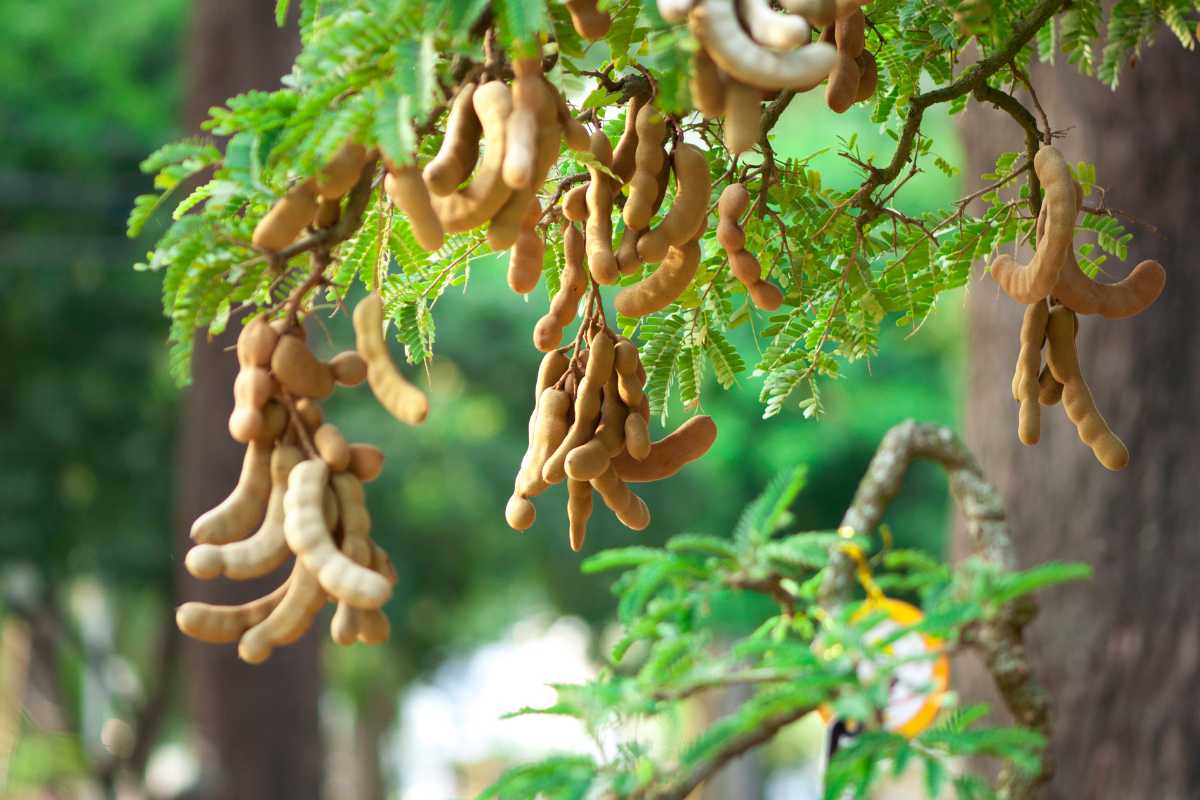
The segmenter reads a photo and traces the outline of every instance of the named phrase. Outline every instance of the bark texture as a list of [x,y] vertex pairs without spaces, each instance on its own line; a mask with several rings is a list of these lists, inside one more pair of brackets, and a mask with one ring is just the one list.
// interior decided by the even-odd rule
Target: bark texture
[[[1194,177],[1200,172],[1200,106],[1194,94],[1200,83],[1200,58],[1183,50],[1165,30],[1136,67],[1126,72],[1116,94],[1063,66],[1035,71],[1034,81],[1054,129],[1067,132],[1058,145],[1071,162],[1084,159],[1097,165],[1100,183],[1108,188],[1107,204],[1158,226],[1159,234],[1137,226],[1128,264],[1106,263],[1110,281],[1123,277],[1132,265],[1148,257],[1161,261],[1169,273],[1165,293],[1147,313],[1123,322],[1082,316],[1079,343],[1082,368],[1102,413],[1131,450],[1131,465],[1121,473],[1108,473],[1081,442],[1059,406],[1043,410],[1042,442],[1032,449],[1017,441],[1017,405],[1009,395],[1022,310],[982,274],[970,290],[968,444],[1005,497],[1017,555],[1023,567],[1053,559],[1088,562],[1095,570],[1094,580],[1048,592],[1030,632],[1029,649],[1037,679],[1050,691],[1056,720],[1053,750],[1058,771],[1046,798],[1200,798],[1200,618],[1194,589],[1200,562],[1200,494],[1195,487],[1200,465],[1193,411],[1200,403],[1200,371],[1195,367],[1200,338],[1194,302],[1200,295],[1200,275],[1193,245],[1200,205]],[[976,106],[967,119],[968,174],[981,174],[1002,150],[1023,149],[1024,132],[995,109]],[[973,695],[983,688],[984,676],[976,675],[963,688]],[[956,549],[966,549],[960,531]]]

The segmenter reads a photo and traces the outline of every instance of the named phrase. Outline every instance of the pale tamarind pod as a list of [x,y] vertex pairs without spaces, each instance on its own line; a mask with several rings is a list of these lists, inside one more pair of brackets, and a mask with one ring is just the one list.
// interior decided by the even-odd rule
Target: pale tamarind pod
[[433,252],[441,248],[444,242],[445,231],[420,170],[415,165],[407,165],[389,170],[384,180],[384,189],[391,203],[400,210],[408,220],[415,239],[420,246],[427,251]]
[[190,535],[195,542],[206,544],[224,544],[243,539],[260,526],[266,514],[271,485],[270,460],[272,447],[252,440],[246,448],[239,480],[232,493],[218,505],[196,519],[191,528]]
[[400,421],[410,425],[421,424],[428,416],[429,404],[426,395],[406,380],[397,369],[388,352],[383,336],[383,303],[379,294],[374,292],[367,295],[356,307],[352,317],[356,338],[357,350],[367,363],[368,369],[367,380],[378,402],[390,413]]
[[683,467],[701,457],[709,450],[716,438],[717,430],[714,422],[710,416],[697,416],[690,419],[669,435],[651,444],[649,454],[639,462],[626,453],[613,459],[613,467],[621,480],[632,483],[657,481],[674,476]]
[[[603,390],[603,398],[600,419],[595,438],[601,443],[609,457],[616,455],[625,447],[625,424],[629,411],[620,396],[619,385],[619,377],[616,371],[614,362],[614,370]],[[571,476],[571,457],[569,454],[567,468]],[[606,467],[608,462],[607,457],[604,461]]]
[[576,552],[581,550],[586,538],[588,522],[592,513],[593,505],[593,491],[591,483],[585,480],[569,479],[568,484],[568,500],[567,509],[569,525],[569,540],[572,550]]
[[544,467],[551,457],[559,448],[567,435],[569,426],[568,420],[571,407],[570,396],[564,390],[546,389],[538,402],[537,419],[534,434],[528,453],[517,479],[517,495],[524,497],[536,496],[545,490],[549,484],[544,478]]
[[368,159],[368,151],[363,145],[347,141],[321,169],[316,176],[316,191],[321,198],[327,200],[337,200],[349,193],[359,179]]
[[526,530],[533,525],[536,520],[536,508],[531,500],[514,491],[507,502],[505,510],[505,519],[510,528],[518,532]]
[[635,170],[629,185],[629,194],[622,212],[625,225],[639,231],[647,227],[653,214],[654,199],[658,188],[658,176],[666,160],[662,145],[666,132],[666,119],[652,104],[647,104],[639,110],[636,123],[638,139],[635,155]]
[[546,85],[552,93],[555,101],[557,117],[562,130],[562,135],[569,149],[578,152],[588,151],[590,146],[590,135],[587,129],[571,112],[565,98],[559,90],[547,81]]
[[855,9],[854,11],[838,18],[835,30],[835,43],[838,51],[855,59],[864,52],[866,41],[866,18],[861,10]]
[[584,222],[588,218],[587,195],[589,184],[583,183],[567,191],[562,197],[562,209],[563,215],[569,222]]
[[534,346],[541,352],[547,352],[556,348],[561,344],[564,329],[576,315],[578,305],[587,287],[587,274],[584,266],[585,256],[584,236],[575,225],[568,223],[563,227],[564,257],[565,265],[560,278],[560,288],[551,302],[548,312],[536,324],[533,333]]
[[290,583],[288,580],[269,594],[246,603],[232,606],[216,605],[194,601],[181,604],[176,611],[176,623],[180,631],[191,638],[214,644],[222,644],[236,641],[247,631],[267,618],[283,599]]
[[989,270],[999,286],[1016,302],[1029,305],[1049,295],[1057,283],[1073,244],[1074,222],[1078,212],[1076,187],[1068,165],[1058,150],[1051,145],[1042,145],[1034,160],[1034,168],[1043,188],[1043,200],[1038,223],[1039,235],[1035,253],[1029,264],[1020,264],[1008,255],[1001,255],[992,262]]
[[546,461],[541,471],[543,481],[552,485],[560,482],[566,478],[565,462],[569,453],[592,438],[600,412],[602,391],[613,371],[614,355],[614,342],[607,330],[601,330],[592,336],[589,346],[588,357],[583,377],[575,393],[574,420],[562,441]]
[[309,459],[294,467],[289,477],[288,488],[284,499],[285,519],[284,530],[289,547],[314,575],[324,590],[334,597],[358,608],[378,608],[391,596],[391,585],[381,575],[348,559],[334,544],[322,507],[329,478],[329,468],[321,459]]
[[1098,461],[1107,469],[1115,472],[1125,467],[1129,460],[1128,449],[1112,431],[1095,405],[1090,390],[1081,374],[1075,344],[1075,314],[1070,310],[1059,305],[1050,312],[1047,330],[1048,348],[1048,363],[1055,379],[1063,384],[1062,403],[1068,417],[1075,425],[1080,439],[1091,448]]
[[259,317],[246,324],[239,335],[236,348],[237,355],[240,366],[245,367],[269,367],[271,363],[271,357],[280,336],[264,318]]
[[681,247],[671,247],[667,255],[657,269],[639,282],[624,288],[616,295],[615,304],[618,311],[627,317],[642,317],[662,309],[674,302],[687,288],[695,274],[700,262],[700,247],[697,241],[691,241]]
[[711,179],[707,162],[702,151],[693,145],[681,142],[675,149],[672,160],[676,181],[675,198],[671,208],[656,227],[650,229],[639,238],[637,244],[639,256],[647,263],[657,263],[661,261],[671,246],[681,246],[695,238],[698,230],[705,224],[711,187]]
[[713,119],[725,113],[726,107],[726,90],[725,79],[716,64],[703,47],[698,47],[693,55],[691,64],[692,68],[689,83],[690,93],[696,109],[707,119]]
[[837,49],[825,43],[818,42],[782,53],[761,47],[742,29],[733,0],[707,0],[689,13],[689,25],[694,35],[721,69],[729,76],[751,86],[764,90],[794,89],[818,83],[828,75],[834,64]]
[[361,481],[367,483],[375,480],[381,474],[385,459],[383,451],[373,445],[362,443],[356,443],[349,446],[350,458],[348,471]]
[[313,432],[321,426],[323,421],[323,412],[319,403],[309,398],[302,398],[296,402],[295,407],[297,415],[302,423],[308,431]]
[[829,76],[826,92],[827,106],[836,113],[844,113],[853,105],[857,98],[862,75],[859,65],[855,57],[839,49],[836,62]]
[[284,595],[264,619],[244,632],[239,640],[238,651],[239,658],[248,663],[255,664],[262,663],[270,657],[275,647],[290,644],[300,638],[308,629],[317,613],[324,605],[327,598],[316,578],[297,560],[289,577]]
[[870,99],[875,93],[878,86],[878,65],[875,56],[869,51],[864,50],[856,59],[860,72],[860,77],[855,102],[864,102]]
[[1039,371],[1041,366],[1041,352],[1045,341],[1049,312],[1048,304],[1044,300],[1030,305],[1026,309],[1020,331],[1020,348],[1012,384],[1013,397],[1020,402],[1018,433],[1020,440],[1027,445],[1035,445],[1040,439]]
[[[370,543],[371,522],[361,482],[348,472],[332,475],[330,482],[340,511],[342,536],[340,550],[348,559],[370,570],[373,555]],[[358,638],[360,627],[359,610],[344,601],[338,601],[331,625],[331,636],[337,643],[344,645],[352,644]]]
[[334,424],[326,423],[317,428],[313,435],[313,443],[318,454],[333,472],[338,473],[346,471],[350,467],[351,456],[350,447],[338,428]]
[[484,151],[482,159],[466,187],[442,196],[431,197],[431,202],[445,232],[463,232],[479,226],[488,221],[504,204],[511,193],[501,174],[504,160],[507,121],[512,111],[512,99],[508,88],[502,81],[490,81],[476,88],[473,97],[473,105],[482,127]]
[[736,155],[746,152],[758,144],[761,135],[762,95],[759,89],[732,78],[728,78],[725,85],[725,113],[724,141],[730,152]]
[[636,165],[636,152],[638,141],[636,125],[637,115],[648,99],[638,95],[634,95],[629,100],[626,107],[625,127],[621,137],[612,152],[611,169],[621,184],[628,183],[634,172]]
[[823,28],[834,23],[838,16],[839,6],[846,6],[845,2],[835,2],[835,0],[781,0],[780,5],[788,12],[802,16],[812,24]]
[[657,7],[660,15],[665,21],[673,23],[679,23],[684,21],[697,0],[657,0]]
[[334,377],[328,365],[316,358],[304,342],[299,337],[289,334],[281,337],[272,355],[271,370],[283,389],[296,396],[318,399],[324,399],[332,394],[334,387]]
[[603,38],[608,32],[611,25],[611,18],[609,14],[599,11],[596,0],[565,0],[565,4],[570,15],[573,27],[580,36],[589,41],[595,41]]
[[[612,179],[594,164],[589,164],[587,168],[590,176],[586,197],[588,213],[585,231],[585,247],[589,271],[593,279],[603,285],[615,284],[619,277],[616,259],[612,247],[612,213],[614,186]],[[610,142],[602,130],[598,129],[591,134],[591,151],[597,162],[606,167],[611,165],[613,156]]]
[[365,361],[357,351],[349,350],[338,354],[328,362],[333,379],[337,384],[350,387],[359,385],[367,378],[367,366]]
[[198,544],[190,549],[185,558],[185,567],[192,576],[206,580],[222,576],[242,580],[265,575],[283,564],[291,554],[286,542],[283,530],[283,499],[290,471],[303,459],[301,452],[295,447],[280,444],[275,447],[270,461],[271,486],[265,518],[257,531],[245,539],[222,545]]
[[620,339],[614,347],[614,368],[618,384],[619,396],[626,407],[633,409],[640,407],[644,394],[643,388],[645,380],[645,374],[641,367],[640,358],[636,346],[627,339]]
[[439,152],[424,168],[423,178],[430,192],[438,196],[451,195],[471,174],[479,158],[482,127],[473,105],[473,100],[477,85],[468,82],[460,87],[451,105],[446,121],[445,133]]
[[268,371],[260,367],[249,366],[241,368],[235,380],[233,388],[235,407],[229,419],[228,427],[232,438],[240,443],[247,443],[259,437],[264,422],[263,407],[275,391],[275,382]]
[[607,445],[597,436],[571,450],[566,456],[564,463],[564,470],[567,478],[577,481],[588,481],[604,472],[609,466],[611,459]]
[[296,239],[314,217],[318,209],[316,183],[315,179],[308,179],[296,185],[277,201],[257,225],[252,236],[252,243],[255,248],[265,253],[273,253],[284,249]]
[[644,501],[633,492],[618,475],[612,465],[599,477],[592,479],[591,485],[601,496],[606,505],[624,526],[636,531],[644,530],[651,520],[649,510]]
[[542,60],[539,56],[532,58],[518,58],[513,61],[512,66],[515,77],[511,88],[513,109],[506,126],[505,152],[502,173],[505,182],[511,189],[523,189],[532,186],[536,159],[536,143],[539,137],[538,115],[545,98],[543,93]]
[[630,457],[638,461],[643,461],[648,457],[651,451],[651,444],[649,436],[648,422],[646,417],[640,410],[630,412],[625,420],[625,445],[626,451]]
[[1102,284],[1083,273],[1072,251],[1068,256],[1052,293],[1059,302],[1079,314],[1096,314],[1108,319],[1123,319],[1137,315],[1149,308],[1161,294],[1165,286],[1166,278],[1165,269],[1156,261],[1151,260],[1141,261],[1123,280],[1110,284]]
[[270,400],[264,405],[262,413],[263,420],[258,436],[253,440],[259,444],[268,447],[273,446],[286,430],[289,422],[288,412],[283,405],[275,400]]
[[527,294],[535,288],[541,276],[545,252],[545,242],[536,227],[543,214],[543,209],[537,197],[533,197],[530,202],[516,239],[510,253],[507,280],[510,287],[516,293]]
[[544,97],[535,116],[537,136],[537,146],[533,151],[535,156],[529,185],[513,191],[509,198],[492,219],[488,227],[487,238],[490,246],[496,250],[504,250],[512,247],[520,235],[531,204],[537,201],[537,193],[557,159],[561,137],[561,128],[557,122],[551,90],[545,81],[539,80],[533,90]]
[[1039,378],[1039,390],[1038,401],[1041,406],[1052,406],[1061,402],[1064,386],[1055,378],[1048,364],[1043,366]]
[[768,0],[738,0],[738,8],[743,22],[752,39],[762,46],[777,50],[789,50],[810,43],[812,36],[812,28],[808,21],[802,16],[779,12],[772,8]]

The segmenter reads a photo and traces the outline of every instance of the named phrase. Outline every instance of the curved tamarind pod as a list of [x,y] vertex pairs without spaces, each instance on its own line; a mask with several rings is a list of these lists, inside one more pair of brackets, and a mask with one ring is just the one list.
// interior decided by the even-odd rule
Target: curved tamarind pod
[[725,110],[724,142],[731,153],[737,155],[752,149],[758,142],[761,136],[762,95],[759,89],[732,78],[727,78],[725,85]]
[[[588,214],[585,232],[585,247],[590,275],[601,285],[615,284],[619,277],[617,262],[612,247],[612,211],[614,186],[612,180],[594,165],[588,165],[589,179],[586,197]],[[611,165],[613,155],[610,142],[602,130],[597,129],[591,136],[591,152],[602,165]]]
[[629,185],[629,194],[622,212],[625,225],[638,231],[647,227],[653,214],[654,199],[658,188],[658,175],[666,160],[662,145],[666,132],[666,119],[651,103],[640,108],[636,122],[638,141],[635,153],[635,170]]
[[567,223],[563,232],[565,265],[560,280],[560,289],[551,302],[548,312],[536,324],[533,334],[533,341],[538,351],[547,352],[556,348],[561,344],[564,329],[575,316],[579,302],[587,287],[587,275],[584,267],[585,249],[583,234],[573,224]]
[[591,483],[585,480],[570,479],[568,483],[568,500],[567,509],[569,525],[569,539],[572,550],[576,552],[581,550],[586,538],[588,521],[592,513],[593,505],[593,491]]
[[[619,389],[619,377],[615,370],[615,363],[614,370],[604,388],[599,425],[596,432],[596,438],[603,446],[607,457],[617,455],[625,446],[625,422],[629,412],[626,406],[621,399]],[[568,474],[570,475],[570,456],[568,456]],[[607,466],[608,458],[603,461]]]
[[391,585],[379,574],[350,560],[335,546],[325,519],[322,506],[329,475],[328,466],[321,459],[308,459],[292,469],[284,499],[285,517],[284,531],[288,544],[307,569],[313,573],[324,590],[334,597],[358,608],[379,608],[391,595]]
[[350,459],[348,468],[349,472],[361,481],[365,483],[373,481],[381,474],[385,459],[383,451],[373,445],[362,443],[356,443],[349,446]]
[[451,105],[446,121],[445,135],[438,153],[424,168],[423,177],[430,192],[438,197],[452,194],[471,174],[479,157],[482,127],[473,105],[473,99],[477,86],[473,82],[461,86]]
[[379,544],[371,540],[372,556],[371,568],[377,573],[384,577],[388,581],[390,585],[395,585],[398,581],[398,576],[391,560],[387,553]]
[[190,536],[195,542],[207,544],[224,544],[243,539],[256,529],[264,520],[271,487],[270,461],[271,447],[252,440],[247,446],[238,483],[231,494],[217,506],[197,518],[191,527]]
[[1128,465],[1129,455],[1127,448],[1112,431],[1097,408],[1079,367],[1075,345],[1075,314],[1061,305],[1050,312],[1047,330],[1048,349],[1048,363],[1054,378],[1064,385],[1062,400],[1067,415],[1075,425],[1080,439],[1091,448],[1098,461],[1107,469],[1115,472]]
[[661,261],[671,246],[681,246],[695,238],[697,232],[706,221],[708,200],[711,189],[711,177],[703,152],[691,144],[681,143],[675,149],[672,160],[676,179],[676,192],[673,204],[658,226],[649,230],[637,240],[638,255],[647,263],[657,263]]
[[839,17],[836,23],[835,34],[835,43],[838,51],[855,59],[865,51],[866,21],[865,16],[861,10],[856,9],[851,13]]
[[634,409],[640,406],[644,394],[643,390],[645,375],[639,371],[641,367],[640,359],[636,346],[627,339],[621,339],[614,347],[614,370],[616,374],[620,399],[628,409]]
[[[838,16],[839,6],[844,6],[845,2],[835,2],[835,0],[781,0],[780,4],[788,12],[799,15],[805,18],[812,24],[823,28],[834,23]],[[856,8],[858,3],[854,3]]]
[[351,457],[349,445],[340,431],[334,424],[326,423],[319,427],[313,435],[313,444],[322,460],[327,464],[330,470],[336,473],[341,473],[349,468]]
[[636,273],[643,263],[637,252],[637,242],[644,231],[635,230],[625,226],[623,230],[615,255],[618,271],[623,276],[630,275]]
[[515,77],[511,88],[513,109],[506,126],[505,150],[502,171],[504,181],[511,189],[523,189],[532,186],[536,159],[536,143],[539,137],[538,116],[544,97],[542,90],[542,62],[540,57],[517,59],[512,64]]
[[602,391],[613,371],[614,353],[614,343],[605,329],[592,336],[583,378],[575,394],[574,419],[564,438],[542,467],[541,474],[544,481],[551,485],[558,483],[566,478],[565,460],[571,451],[592,439],[601,408]]
[[1051,294],[1064,305],[1079,314],[1097,314],[1107,319],[1121,319],[1135,316],[1150,307],[1162,293],[1166,280],[1165,269],[1156,261],[1151,260],[1141,261],[1123,280],[1110,284],[1102,284],[1083,273],[1072,251],[1068,256]]
[[861,79],[861,71],[855,57],[839,50],[835,64],[829,76],[826,93],[827,106],[836,113],[844,113],[853,105],[857,97]]
[[444,242],[445,232],[440,218],[433,205],[433,200],[422,176],[422,172],[414,164],[390,169],[385,177],[384,189],[391,203],[400,210],[408,220],[415,239],[424,250],[432,252],[441,248]]
[[601,496],[606,505],[624,526],[636,531],[644,530],[649,524],[650,520],[649,510],[644,501],[638,497],[621,479],[612,465],[604,473],[591,481],[591,485]]
[[517,479],[517,494],[523,497],[536,496],[545,490],[549,484],[544,475],[545,467],[554,454],[560,449],[568,434],[568,418],[571,407],[570,396],[564,390],[546,389],[539,400],[537,412],[538,416],[533,439],[525,461]]
[[693,33],[719,67],[732,78],[763,90],[792,89],[818,83],[828,75],[833,66],[836,54],[835,47],[819,42],[783,53],[772,51],[757,45],[742,28],[737,16],[733,0],[706,0],[689,13],[689,25]]
[[216,605],[193,601],[184,603],[176,609],[176,623],[180,631],[191,638],[210,643],[219,644],[228,643],[238,640],[246,631],[262,622],[282,600],[290,582],[286,582],[267,595],[246,603],[232,606]]
[[1012,384],[1013,396],[1020,404],[1018,431],[1020,440],[1027,445],[1035,445],[1040,439],[1039,371],[1041,366],[1041,352],[1046,336],[1046,330],[1049,317],[1049,309],[1046,301],[1039,301],[1026,308],[1020,332],[1020,348]]
[[535,288],[541,276],[545,250],[545,242],[537,230],[537,225],[543,215],[543,209],[538,199],[534,196],[531,200],[510,254],[507,278],[510,289],[520,294],[527,294]]
[[335,355],[328,363],[333,379],[337,384],[345,386],[357,386],[367,379],[367,366],[365,361],[357,351],[349,350]]
[[584,222],[588,216],[587,202],[588,182],[574,187],[564,194],[561,202],[563,215],[569,222]]
[[615,306],[621,314],[630,317],[642,317],[662,309],[674,302],[687,288],[695,274],[700,260],[700,248],[698,242],[692,241],[680,247],[671,247],[663,261],[655,271],[639,282],[624,288],[616,295]]
[[700,458],[709,450],[717,435],[717,430],[711,416],[697,416],[690,419],[669,435],[651,445],[649,454],[641,461],[635,460],[628,454],[623,454],[613,459],[613,466],[621,480],[632,483],[656,481],[671,477],[686,465]]
[[334,378],[329,366],[317,359],[301,338],[290,334],[281,337],[272,355],[271,370],[283,389],[296,396],[319,399],[323,399],[332,394],[334,387]]
[[611,18],[609,14],[598,10],[596,0],[565,0],[565,4],[571,17],[572,24],[578,34],[588,41],[593,41],[604,38],[611,26]]
[[559,90],[547,81],[546,85],[552,93],[555,102],[557,117],[562,129],[562,134],[569,149],[576,152],[583,152],[589,150],[590,142],[590,135],[586,127],[572,114],[565,98]]
[[1039,376],[1039,390],[1038,401],[1041,406],[1052,406],[1058,404],[1061,400],[1064,387],[1053,375],[1048,365],[1044,365]]
[[247,630],[240,638],[238,649],[239,658],[248,663],[254,664],[261,663],[269,658],[275,647],[289,644],[297,640],[307,631],[316,615],[326,601],[326,597],[315,577],[303,565],[297,561],[287,582],[287,587],[283,596],[265,619]]
[[789,50],[810,43],[812,36],[812,28],[808,21],[802,16],[779,12],[773,9],[767,0],[738,0],[737,5],[746,28],[752,39],[762,46],[777,50]]
[[864,102],[870,99],[874,95],[878,85],[878,66],[875,56],[870,52],[865,50],[856,59],[860,74],[858,88],[855,98],[855,102]]
[[745,237],[739,222],[740,217],[749,208],[750,194],[742,182],[733,182],[726,187],[719,198],[717,208],[719,221],[717,231],[718,243],[729,253],[739,252],[744,249]]
[[1078,211],[1076,187],[1067,164],[1057,149],[1050,145],[1042,145],[1034,160],[1034,170],[1041,181],[1044,194],[1039,229],[1045,232],[1039,237],[1035,254],[1029,264],[1021,265],[1010,256],[1002,255],[995,259],[989,268],[993,277],[1003,290],[1016,302],[1030,304],[1047,296],[1054,289],[1073,246],[1074,222]]
[[252,245],[259,250],[270,254],[284,249],[296,239],[314,217],[318,210],[316,183],[315,179],[308,179],[290,189],[283,197],[279,199],[257,224],[252,237]]
[[487,233],[488,244],[495,250],[505,250],[513,246],[520,234],[531,204],[536,201],[537,193],[558,157],[561,132],[555,113],[551,91],[545,81],[539,80],[533,86],[533,90],[543,98],[535,116],[537,136],[537,146],[532,151],[535,157],[531,170],[530,185],[514,191],[490,222]]
[[566,456],[564,463],[564,469],[566,477],[573,481],[589,481],[603,473],[609,466],[611,459],[606,445],[598,436],[585,443],[572,449]]
[[323,413],[319,403],[309,398],[302,398],[296,402],[295,406],[297,415],[307,430],[314,431],[321,426],[323,419]]
[[638,461],[643,461],[650,455],[651,447],[647,418],[640,411],[631,413],[625,419],[625,444],[628,455]]
[[368,382],[378,402],[390,413],[400,421],[410,425],[422,424],[428,414],[429,406],[427,397],[401,375],[392,361],[383,338],[383,303],[378,293],[373,292],[365,297],[356,307],[352,317],[356,338],[357,349],[368,365]]
[[636,152],[638,141],[636,126],[637,115],[648,99],[638,95],[629,98],[626,109],[625,128],[613,151],[611,170],[621,184],[628,183],[634,172],[636,165]]
[[539,370],[535,387],[535,403],[544,391],[554,385],[568,369],[570,361],[565,354],[558,350],[554,350],[545,354],[539,366]]
[[205,580],[223,576],[238,580],[253,578],[266,574],[280,566],[291,554],[285,539],[283,529],[283,499],[290,471],[304,458],[297,448],[282,444],[277,446],[271,456],[270,468],[271,486],[265,518],[257,531],[245,539],[222,545],[198,544],[189,550],[185,559],[185,567],[192,576]]
[[260,435],[264,421],[262,409],[274,392],[274,381],[268,371],[260,367],[243,367],[236,377],[233,388],[235,407],[229,419],[228,427],[232,438],[241,443],[248,443]]
[[693,103],[698,111],[707,119],[713,119],[725,113],[726,103],[725,80],[716,64],[703,47],[699,47],[692,56],[689,88]]
[[512,192],[502,177],[506,138],[505,133],[507,123],[512,111],[512,99],[508,87],[501,81],[490,81],[476,88],[473,97],[473,105],[482,127],[484,149],[483,158],[466,187],[442,196],[433,196],[430,200],[444,231],[450,233],[467,231],[486,223],[503,205]]
[[323,199],[337,200],[347,194],[357,182],[367,161],[368,155],[367,150],[363,145],[348,141],[323,167],[316,176],[316,192]]
[[258,317],[245,325],[238,338],[236,349],[239,365],[243,367],[261,367],[265,368],[270,366],[272,354],[279,339],[279,335],[264,318]]
[[673,23],[679,23],[684,21],[697,0],[657,0],[657,7],[660,15],[665,21]]
[[[341,552],[354,563],[370,569],[373,555],[369,538],[371,523],[361,482],[348,472],[332,475],[330,481],[340,511],[342,533]],[[339,601],[331,625],[331,635],[339,644],[350,645],[360,636],[360,611],[344,601]]]

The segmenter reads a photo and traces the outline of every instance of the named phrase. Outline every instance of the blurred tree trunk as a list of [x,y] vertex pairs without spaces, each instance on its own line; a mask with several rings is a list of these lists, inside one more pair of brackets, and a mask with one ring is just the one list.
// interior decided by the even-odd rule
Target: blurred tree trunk
[[[1200,342],[1194,302],[1200,294],[1200,271],[1191,242],[1200,208],[1194,180],[1199,171],[1200,106],[1190,94],[1200,83],[1200,61],[1164,32],[1138,65],[1126,73],[1116,94],[1065,66],[1038,70],[1033,77],[1054,129],[1067,132],[1060,146],[1069,160],[1096,163],[1100,183],[1108,189],[1107,204],[1158,226],[1159,234],[1134,224],[1129,264],[1106,263],[1110,280],[1123,277],[1131,265],[1144,258],[1160,259],[1169,273],[1166,291],[1153,308],[1134,320],[1110,321],[1082,316],[1079,343],[1082,367],[1102,412],[1129,447],[1133,461],[1121,474],[1105,472],[1058,407],[1043,410],[1042,442],[1034,449],[1021,446],[1016,436],[1017,410],[1009,392],[1022,309],[1001,294],[990,278],[982,277],[971,288],[968,440],[985,470],[1005,492],[1018,554],[1025,566],[1053,559],[1087,562],[1095,568],[1095,579],[1046,594],[1029,644],[1038,675],[1052,694],[1056,716],[1057,776],[1046,796],[1057,798],[1200,798],[1200,762],[1194,754],[1200,731],[1200,622],[1194,591],[1200,555],[1195,519],[1200,515],[1200,450],[1196,446],[1193,415],[1200,402],[1200,373],[1194,365]],[[991,107],[974,110],[965,125],[971,175],[990,167],[997,152],[1022,148],[1022,131]],[[967,689],[982,689],[977,677]]]
[[[302,800],[321,796],[322,751],[317,706],[319,687],[316,640],[311,633],[299,642],[277,651],[266,664],[251,667],[237,660],[236,648],[185,641],[183,660],[191,707],[202,744],[203,785],[199,796],[235,800]],[[184,123],[187,133],[197,133],[210,107],[250,88],[271,89],[290,68],[297,44],[296,30],[275,28],[272,3],[237,0],[196,0],[187,52],[187,94]],[[237,482],[243,451],[226,433],[237,361],[229,351],[239,325],[234,322],[231,333],[210,342],[198,336],[193,369],[194,383],[184,400],[178,456],[177,536],[180,565],[186,550],[190,525],[196,516],[219,502]],[[254,582],[195,581],[180,568],[178,587],[182,599],[236,604],[268,592],[283,579],[279,573]]]

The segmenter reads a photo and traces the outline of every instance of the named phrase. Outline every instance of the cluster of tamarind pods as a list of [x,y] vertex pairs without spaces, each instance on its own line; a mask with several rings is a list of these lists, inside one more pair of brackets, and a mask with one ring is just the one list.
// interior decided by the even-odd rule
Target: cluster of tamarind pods
[[1123,442],[1113,433],[1096,406],[1080,370],[1076,348],[1077,315],[1098,315],[1110,320],[1132,317],[1149,308],[1163,291],[1166,277],[1163,267],[1154,260],[1141,261],[1122,281],[1107,285],[1091,278],[1078,265],[1073,246],[1077,218],[1083,204],[1082,190],[1060,152],[1048,143],[1037,152],[1033,166],[1045,194],[1036,224],[1036,250],[1030,262],[1023,265],[1007,254],[997,257],[989,268],[995,280],[1012,299],[1027,306],[1020,332],[1020,350],[1012,383],[1013,398],[1020,403],[1018,434],[1023,444],[1034,445],[1040,439],[1040,406],[1061,403],[1082,440],[1105,468],[1116,471],[1128,465],[1129,453]]
[[238,642],[238,656],[249,663],[262,663],[276,647],[291,643],[305,633],[326,601],[338,604],[331,623],[331,637],[340,644],[380,643],[389,636],[389,623],[381,610],[398,578],[387,553],[370,538],[371,522],[362,485],[377,478],[383,467],[384,453],[370,444],[349,444],[336,426],[323,420],[321,404],[338,387],[368,382],[380,404],[401,421],[414,425],[424,420],[428,409],[426,397],[399,374],[384,345],[382,300],[371,293],[355,309],[356,350],[343,352],[324,363],[309,350],[303,328],[293,319],[254,319],[243,328],[236,346],[240,369],[234,385],[235,406],[228,423],[232,439],[247,445],[240,478],[230,496],[194,521],[190,534],[196,545],[186,554],[185,567],[196,578],[245,580],[268,574],[294,558],[289,576],[276,590],[256,600],[232,607],[189,601],[178,608],[176,618],[181,632],[200,640],[217,643]]

